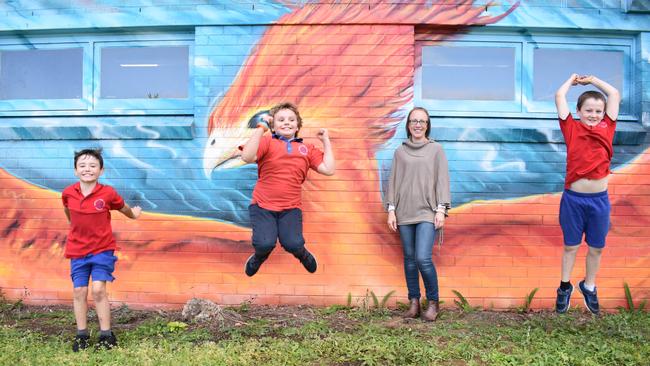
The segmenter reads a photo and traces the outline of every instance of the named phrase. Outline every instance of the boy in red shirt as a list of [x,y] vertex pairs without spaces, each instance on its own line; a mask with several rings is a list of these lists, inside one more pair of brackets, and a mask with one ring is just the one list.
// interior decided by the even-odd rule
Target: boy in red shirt
[[[610,204],[607,191],[611,160],[613,155],[613,139],[619,110],[620,96],[618,90],[606,82],[594,76],[581,76],[573,74],[557,90],[555,100],[562,132],[566,143],[567,155],[565,189],[561,199],[559,220],[562,228],[564,239],[564,248],[560,286],[557,290],[556,312],[564,313],[568,310],[573,289],[570,278],[578,249],[584,235],[589,248],[586,260],[586,274],[584,280],[580,281],[578,287],[583,296],[586,307],[594,314],[599,314],[599,308],[595,280],[610,223]],[[580,95],[577,104],[578,121],[573,119],[565,96],[572,85],[593,85],[607,95],[607,99],[599,91],[587,91]]]
[[[317,268],[317,262],[313,255],[306,249],[302,231],[301,186],[305,179],[310,168],[321,174],[331,176],[335,170],[335,162],[329,137],[326,129],[320,129],[317,136],[323,144],[323,152],[316,148],[311,144],[306,144],[298,137],[298,132],[302,126],[302,120],[296,106],[290,103],[282,103],[269,110],[270,116],[266,122],[260,122],[249,141],[243,146],[241,158],[248,163],[258,162],[258,180],[253,192],[253,197],[249,210],[252,227],[252,242],[255,252],[246,262],[245,273],[249,276],[255,275],[274,248],[278,239],[283,248],[298,258],[308,272],[313,273]],[[271,136],[263,136],[269,128],[272,132]]]
[[62,193],[64,211],[70,224],[70,228],[66,242],[65,257],[71,259],[71,276],[73,283],[73,305],[77,328],[77,333],[73,345],[74,352],[88,347],[89,337],[87,327],[87,300],[89,279],[92,275],[92,293],[100,326],[100,335],[97,348],[111,349],[117,345],[116,336],[111,332],[110,317],[110,306],[106,290],[106,282],[115,280],[112,275],[117,257],[113,254],[117,247],[112,231],[110,210],[118,210],[127,217],[137,219],[141,213],[141,208],[137,206],[130,208],[112,187],[98,183],[98,179],[104,173],[101,149],[87,149],[75,153],[74,157],[75,175],[79,178],[78,182],[66,188]]

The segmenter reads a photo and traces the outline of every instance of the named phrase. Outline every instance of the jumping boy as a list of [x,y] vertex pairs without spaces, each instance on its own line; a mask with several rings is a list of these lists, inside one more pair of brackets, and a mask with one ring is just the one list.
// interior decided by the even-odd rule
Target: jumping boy
[[79,178],[78,182],[66,188],[62,193],[64,211],[70,224],[65,251],[65,257],[70,258],[71,274],[73,285],[73,305],[77,328],[77,333],[72,346],[74,352],[88,348],[89,336],[87,328],[87,300],[89,279],[92,275],[92,292],[100,327],[100,335],[96,348],[111,349],[117,345],[117,340],[111,329],[110,308],[106,288],[106,282],[115,280],[112,275],[117,257],[113,255],[117,247],[112,231],[110,210],[117,210],[131,219],[137,219],[141,213],[141,208],[137,206],[130,208],[111,186],[99,184],[98,179],[104,173],[101,149],[86,149],[75,153],[74,158],[75,175]]
[[[322,141],[324,151],[317,149],[314,145],[305,143],[297,136],[302,124],[302,119],[296,106],[290,103],[282,103],[269,110],[270,117],[264,122],[260,122],[249,141],[243,146],[241,157],[246,163],[258,162],[258,180],[253,192],[252,202],[249,208],[250,218],[252,226],[252,242],[255,252],[246,262],[245,273],[249,276],[255,275],[264,261],[269,257],[279,239],[281,246],[299,260],[308,272],[313,273],[317,270],[317,262],[313,255],[306,249],[302,231],[301,188],[310,168],[321,174],[329,176],[333,175],[335,170],[335,161],[327,130],[321,128],[316,136]],[[263,136],[270,128],[272,135]]]
[[[619,110],[620,94],[616,88],[594,76],[581,76],[573,74],[557,90],[555,99],[560,125],[566,144],[567,156],[565,186],[560,205],[559,221],[563,232],[564,240],[560,286],[557,290],[556,311],[564,314],[570,306],[570,298],[574,288],[570,282],[570,278],[578,249],[584,234],[588,249],[586,260],[586,274],[584,280],[579,282],[578,287],[583,296],[586,307],[594,314],[600,313],[595,280],[610,223],[610,204],[607,191],[611,160],[613,155],[613,139]],[[573,120],[566,98],[567,93],[571,86],[592,84],[608,97],[597,91],[586,91],[579,96],[577,103],[577,113],[579,121]]]

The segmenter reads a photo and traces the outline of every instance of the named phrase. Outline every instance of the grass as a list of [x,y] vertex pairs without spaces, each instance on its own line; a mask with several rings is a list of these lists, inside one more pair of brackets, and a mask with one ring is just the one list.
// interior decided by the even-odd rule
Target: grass
[[[133,311],[123,307],[114,311],[114,323],[120,344],[120,348],[107,352],[86,351],[76,354],[69,351],[75,325],[70,310],[64,307],[3,306],[0,315],[0,365],[74,365],[85,364],[120,365],[129,364],[154,365],[476,365],[648,365],[650,358],[650,315],[646,312],[625,312],[604,315],[598,318],[579,311],[572,311],[560,317],[550,312],[508,312],[470,311],[445,309],[436,323],[402,319],[397,311],[384,308],[366,309],[359,307],[265,307],[248,304],[245,309],[231,308],[242,316],[242,320],[228,324],[187,322],[177,313]],[[91,327],[91,338],[96,339],[97,329]],[[89,323],[96,324],[96,319],[91,318]]]

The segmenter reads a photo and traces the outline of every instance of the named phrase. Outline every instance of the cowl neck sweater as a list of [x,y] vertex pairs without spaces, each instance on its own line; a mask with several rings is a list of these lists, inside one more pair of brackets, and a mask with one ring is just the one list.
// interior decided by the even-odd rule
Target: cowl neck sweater
[[412,224],[422,222],[429,222],[434,223],[436,209],[439,205],[450,206],[451,200],[449,179],[448,164],[442,145],[432,140],[420,142],[414,142],[409,139],[402,143],[395,151],[388,187],[386,202],[394,206],[398,225]]

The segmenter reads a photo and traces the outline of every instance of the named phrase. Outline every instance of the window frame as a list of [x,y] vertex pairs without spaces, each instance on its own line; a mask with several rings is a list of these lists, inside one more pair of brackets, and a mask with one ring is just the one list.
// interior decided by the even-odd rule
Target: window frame
[[[478,31],[474,30],[451,40],[435,41],[435,34],[416,34],[414,85],[414,103],[428,109],[432,116],[471,117],[539,118],[555,118],[556,112],[554,102],[533,101],[533,92],[534,52],[535,48],[564,48],[568,50],[615,51],[623,51],[623,87],[621,91],[622,102],[619,120],[639,122],[639,112],[636,100],[635,86],[633,82],[635,75],[636,47],[635,37],[631,34],[617,35],[595,33],[586,37],[575,32],[567,33],[533,32],[520,36],[508,31]],[[504,105],[500,102],[469,100],[429,100],[422,98],[421,88],[422,82],[422,48],[431,45],[453,46],[473,43],[479,44],[485,47],[501,47],[505,44],[514,43],[521,43],[520,54],[515,56],[515,96],[519,96],[518,100],[514,100],[511,105]]]
[[26,43],[5,43],[0,41],[0,51],[21,51],[33,49],[42,50],[62,50],[76,48],[82,48],[82,97],[77,99],[0,99],[0,112],[10,111],[11,112],[52,111],[86,111],[91,109],[92,103],[92,93],[89,86],[92,82],[92,75],[88,70],[92,70],[92,45],[88,42],[67,42],[45,43],[41,42],[25,44]]
[[[513,99],[509,101],[504,100],[496,101],[477,100],[469,99],[447,100],[427,100],[422,97],[422,63],[421,61],[415,71],[414,92],[414,97],[416,101],[421,101],[421,105],[430,110],[443,111],[454,111],[468,109],[478,113],[485,112],[521,112],[521,78],[517,77],[521,72],[521,42],[501,41],[498,47],[493,48],[514,48],[514,67],[515,71],[514,82]],[[435,42],[442,46],[459,47],[489,47],[496,42],[481,40],[457,40],[451,41]],[[418,57],[422,61],[422,51],[423,47],[417,47]],[[423,45],[421,46],[433,46],[434,44]]]
[[[621,99],[622,101],[619,114],[622,116],[628,116],[632,117],[634,113],[630,110],[633,104],[631,100],[635,94],[630,92],[630,80],[633,80],[632,54],[632,44],[623,44],[617,43],[607,44],[603,44],[601,40],[597,40],[585,38],[581,38],[579,43],[560,43],[556,42],[552,39],[539,41],[528,45],[524,51],[525,53],[524,58],[531,66],[530,70],[531,74],[526,76],[532,81],[534,77],[534,53],[535,49],[553,49],[595,51],[614,51],[623,53],[623,76],[621,92]],[[534,86],[532,82],[527,84],[524,94],[530,97],[527,101],[526,109],[531,112],[556,113],[556,109],[554,101],[537,101],[533,100]],[[575,112],[575,103],[569,102],[572,112]]]
[[[116,41],[110,40],[108,41],[98,41],[94,42],[94,61],[93,75],[95,82],[93,86],[93,98],[94,110],[100,112],[109,112],[117,109],[126,110],[142,110],[144,105],[148,109],[160,111],[176,111],[180,112],[193,109],[194,102],[193,73],[193,46],[190,42],[182,40],[154,40]],[[106,48],[113,47],[130,47],[128,46],[137,47],[174,46],[188,46],[188,84],[187,97],[182,99],[178,98],[101,98],[101,51]]]
[[[86,35],[71,34],[6,36],[0,38],[0,50],[25,50],[37,47],[41,49],[59,49],[83,47],[83,68],[82,81],[83,99],[16,99],[0,100],[0,116],[61,116],[65,115],[88,116],[107,115],[111,116],[132,115],[194,115],[194,58],[194,49],[195,35],[193,30],[180,30],[176,32],[134,32],[129,34],[93,33]],[[181,99],[162,98],[151,99],[147,98],[137,99],[99,99],[100,67],[99,49],[107,45],[134,45],[146,47],[152,45],[183,45],[188,47],[188,85],[187,98]]]

